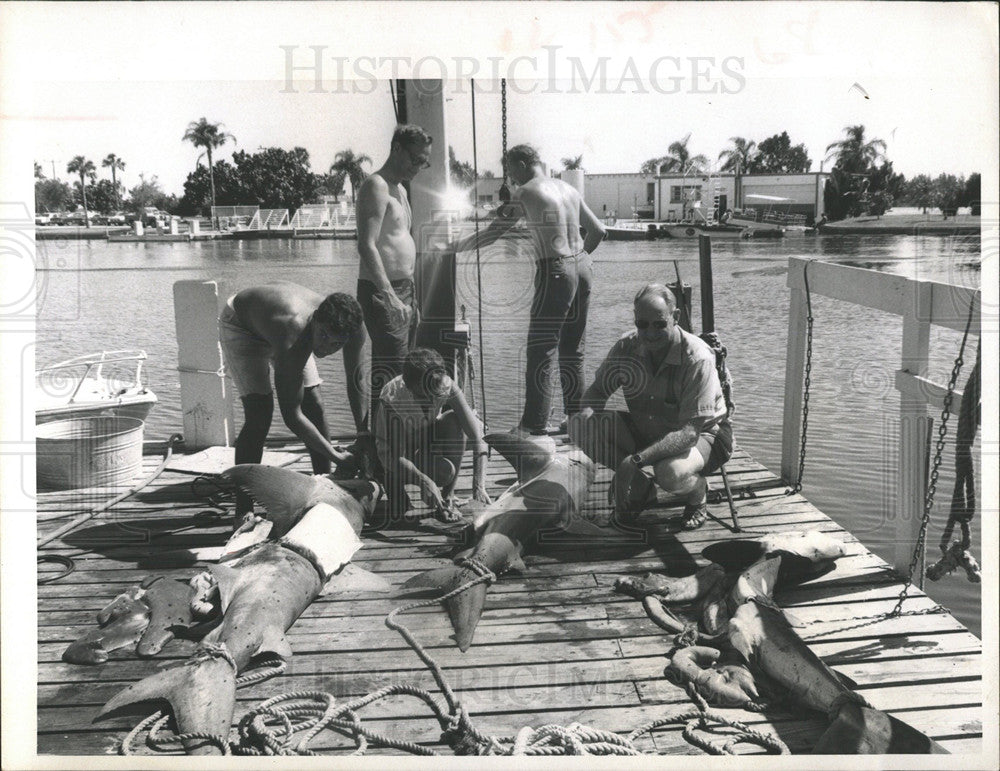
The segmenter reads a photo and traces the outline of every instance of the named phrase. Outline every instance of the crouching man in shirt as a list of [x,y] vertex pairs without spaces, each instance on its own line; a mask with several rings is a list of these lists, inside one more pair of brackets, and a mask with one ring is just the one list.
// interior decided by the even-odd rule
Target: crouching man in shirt
[[[686,529],[697,529],[707,519],[707,475],[725,463],[732,453],[732,431],[712,349],[699,338],[681,329],[677,322],[679,314],[673,293],[663,284],[647,284],[634,298],[635,330],[625,334],[613,346],[582,398],[583,410],[569,419],[569,438],[596,461],[616,470],[611,490],[617,515],[622,521],[636,517],[656,496],[655,484],[686,502],[681,525]],[[628,411],[606,410],[607,400],[621,388]]]

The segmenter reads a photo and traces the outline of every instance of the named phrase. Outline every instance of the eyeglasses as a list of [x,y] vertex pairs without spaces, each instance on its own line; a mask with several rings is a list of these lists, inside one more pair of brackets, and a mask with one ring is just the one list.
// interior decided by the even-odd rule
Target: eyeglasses
[[411,164],[421,169],[428,169],[431,165],[428,156],[422,154],[416,155],[408,149],[404,148],[410,159]]
[[651,324],[655,329],[663,330],[667,328],[668,321],[661,319],[652,322],[641,320],[636,320],[635,323],[636,329],[643,330],[649,328]]

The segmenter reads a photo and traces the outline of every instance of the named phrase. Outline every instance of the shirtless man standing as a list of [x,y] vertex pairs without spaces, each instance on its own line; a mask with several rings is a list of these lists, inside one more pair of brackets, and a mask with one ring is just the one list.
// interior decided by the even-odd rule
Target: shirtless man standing
[[[584,342],[592,279],[591,254],[605,237],[606,231],[575,188],[560,180],[545,176],[536,148],[523,144],[509,149],[506,158],[509,177],[518,185],[511,202],[500,209],[497,217],[478,239],[481,246],[494,242],[524,218],[530,232],[535,252],[536,268],[527,342],[524,409],[518,428],[529,434],[544,434],[552,405],[551,370],[557,355],[565,410],[568,416],[578,412],[584,385],[583,374]],[[477,239],[473,236],[456,245],[457,252],[475,247]],[[586,234],[581,236],[581,224]]]
[[[362,379],[358,375],[365,338],[360,308],[355,298],[343,293],[334,293],[325,298],[312,290],[289,282],[276,282],[245,289],[229,298],[219,317],[219,336],[227,371],[234,381],[244,407],[244,423],[235,445],[235,463],[259,463],[272,420],[274,401],[270,379],[271,367],[280,410],[285,423],[309,450],[314,474],[329,473],[332,462],[355,461],[349,454],[338,450],[330,443],[319,391],[320,379],[315,359],[343,350],[348,399],[358,431],[368,427]],[[251,509],[250,499],[244,494],[238,493],[236,503],[237,518]]]
[[372,416],[383,386],[402,372],[403,359],[413,344],[419,317],[415,296],[414,273],[417,247],[411,234],[412,215],[407,193],[402,183],[411,181],[419,171],[429,166],[432,138],[416,125],[399,125],[393,134],[389,156],[382,167],[365,179],[360,188],[357,199],[358,245],[360,260],[357,293],[372,346],[371,382]]

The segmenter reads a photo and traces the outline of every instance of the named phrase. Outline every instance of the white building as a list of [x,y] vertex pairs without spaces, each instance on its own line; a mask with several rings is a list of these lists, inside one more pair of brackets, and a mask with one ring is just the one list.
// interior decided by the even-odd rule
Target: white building
[[614,217],[620,219],[652,219],[654,214],[656,179],[655,175],[648,175],[632,173],[616,173],[612,174],[585,174],[584,199],[591,210],[600,218]]
[[[668,222],[691,218],[700,219],[693,211],[700,208],[706,214],[713,204],[713,191],[718,192],[720,212],[750,208],[761,210],[771,207],[782,214],[800,214],[810,221],[819,219],[824,212],[823,197],[825,182],[829,175],[823,172],[810,172],[798,174],[736,175],[730,173],[707,175],[670,173],[658,175],[635,173],[584,174],[583,192],[586,203],[599,218],[646,219]],[[480,204],[495,205],[498,201],[499,179],[480,179],[478,187]]]
[[713,207],[715,194],[718,195],[719,214],[731,209],[762,208],[763,202],[787,214],[801,214],[808,220],[819,219],[823,213],[823,194],[827,174],[821,171],[796,174],[759,175],[736,175],[729,173],[716,175],[666,174],[657,176],[653,219],[660,221],[677,221],[694,217],[693,210],[700,209],[704,212]]

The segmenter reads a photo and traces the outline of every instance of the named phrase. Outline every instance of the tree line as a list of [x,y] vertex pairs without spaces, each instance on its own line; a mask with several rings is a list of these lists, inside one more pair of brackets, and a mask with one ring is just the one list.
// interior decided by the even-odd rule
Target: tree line
[[[237,138],[204,117],[190,123],[181,139],[202,151],[184,183],[184,192],[181,198],[164,193],[156,176],[140,176],[139,184],[126,191],[117,174],[127,168],[124,160],[111,152],[100,162],[111,178],[97,180],[97,166],[84,156],[75,156],[67,166],[67,173],[79,178],[73,184],[45,177],[40,164],[35,164],[36,212],[61,212],[81,205],[89,224],[89,211],[107,214],[121,210],[139,216],[147,206],[183,216],[209,215],[212,206],[258,206],[262,208],[294,210],[323,196],[340,197],[349,183],[352,202],[373,160],[348,148],[337,153],[328,171],[313,172],[307,149],[261,148],[252,153],[237,149],[230,160],[215,160],[212,153]],[[844,137],[828,145],[825,161],[833,162],[823,195],[827,219],[834,220],[866,214],[880,215],[894,204],[941,209],[947,217],[959,207],[970,206],[978,213],[981,175],[959,176],[942,174],[935,178],[920,174],[909,180],[893,171],[884,140],[867,136],[863,124],[844,128]],[[794,144],[786,131],[757,142],[741,137],[731,137],[730,146],[718,153],[717,171],[745,174],[807,173],[813,164],[803,144]],[[667,154],[646,160],[640,167],[641,174],[707,173],[713,165],[704,154],[691,155],[689,135],[668,145]],[[448,147],[452,180],[461,187],[471,188],[477,177],[471,164],[458,160],[452,147]],[[582,169],[582,155],[562,158],[563,169]],[[478,177],[494,177],[488,170]]]
[[223,130],[223,124],[210,122],[204,117],[189,124],[182,139],[200,150],[194,171],[188,174],[181,197],[165,194],[156,175],[147,178],[141,173],[139,184],[126,191],[117,174],[126,168],[125,161],[112,152],[102,162],[112,179],[97,179],[97,166],[84,156],[75,156],[65,170],[75,178],[73,183],[46,177],[40,164],[35,163],[35,207],[37,213],[64,212],[82,206],[88,228],[91,211],[104,215],[120,211],[139,217],[148,206],[182,216],[209,216],[212,206],[245,205],[294,210],[323,196],[340,197],[349,182],[353,203],[358,187],[367,175],[365,165],[371,165],[371,158],[348,149],[336,153],[334,162],[326,172],[313,172],[308,151],[300,147],[289,150],[271,147],[251,153],[241,150],[234,151],[231,161],[214,159],[212,154],[228,142],[236,143],[235,136]]
[[[959,207],[970,207],[973,214],[980,214],[980,176],[977,172],[968,177],[942,174],[935,178],[922,174],[908,180],[893,170],[892,162],[887,158],[885,140],[868,136],[863,125],[845,126],[843,138],[829,144],[824,162],[833,162],[824,190],[824,209],[828,219],[835,220],[869,214],[880,216],[894,204],[939,209],[947,216],[953,215]],[[793,144],[786,131],[758,142],[742,137],[731,137],[730,145],[718,155],[717,171],[747,174],[781,174],[810,172],[812,163],[804,144]],[[639,169],[644,174],[678,173],[683,174],[708,174],[712,165],[705,155],[692,155],[688,147],[691,134],[681,139],[670,144],[665,155],[649,159]]]

